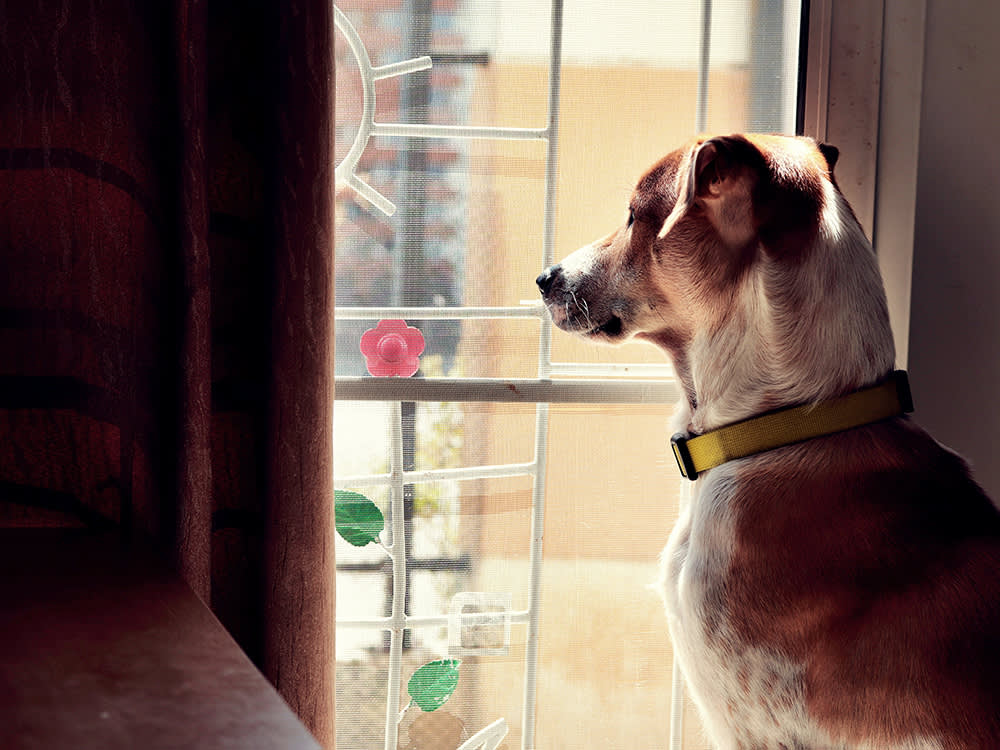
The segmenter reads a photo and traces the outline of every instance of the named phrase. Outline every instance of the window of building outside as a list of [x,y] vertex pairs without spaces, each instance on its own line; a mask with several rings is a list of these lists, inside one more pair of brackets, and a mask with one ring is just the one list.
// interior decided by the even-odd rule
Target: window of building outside
[[[388,706],[389,635],[374,623],[392,611],[393,574],[384,545],[353,546],[337,538],[337,747],[347,750],[387,747],[387,714],[402,712],[391,747],[454,750],[480,729],[503,717],[509,730],[500,748],[668,747],[674,663],[659,593],[655,589],[659,555],[678,512],[680,480],[668,446],[667,423],[673,405],[664,399],[631,398],[632,403],[553,403],[540,412],[532,402],[404,398],[398,410],[387,400],[342,400],[339,384],[334,418],[336,487],[369,497],[387,518],[380,541],[392,545],[389,473],[395,450],[412,478],[403,492],[407,614],[432,623],[404,632],[398,706]],[[397,389],[428,380],[493,379],[521,382],[547,375],[554,381],[649,382],[654,394],[671,394],[666,356],[647,344],[599,347],[546,328],[534,285],[547,245],[556,260],[620,224],[634,182],[648,166],[697,132],[795,131],[800,4],[793,0],[631,0],[613,3],[567,0],[562,13],[558,132],[536,139],[372,137],[355,173],[396,206],[389,217],[353,191],[338,186],[336,240],[336,374],[340,383],[368,377],[360,338],[383,317],[403,317],[426,340],[416,373]],[[376,67],[429,54],[432,68],[375,81],[375,122],[545,129],[551,120],[553,8],[536,0],[337,0]],[[421,665],[453,656],[446,617],[452,610],[525,613],[530,607],[533,502],[544,499],[544,535],[537,592],[537,651],[529,649],[523,616],[504,629],[499,618],[460,634],[459,681],[447,702],[432,713],[411,705],[407,682]],[[336,159],[345,157],[355,137],[365,101],[359,67],[343,33],[337,32]],[[409,307],[524,310],[499,317],[363,314]],[[545,441],[543,472],[463,472],[464,468],[530,466],[537,456],[539,434]],[[683,748],[704,748],[697,717],[688,707],[683,711]],[[533,658],[534,710],[525,728],[525,688],[528,657]],[[551,138],[556,138],[554,181],[546,181]],[[546,239],[547,190],[552,234]]]

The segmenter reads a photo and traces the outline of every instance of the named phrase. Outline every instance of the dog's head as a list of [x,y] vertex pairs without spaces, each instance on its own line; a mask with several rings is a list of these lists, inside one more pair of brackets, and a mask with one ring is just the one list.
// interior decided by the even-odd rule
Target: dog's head
[[893,350],[882,284],[871,247],[831,177],[838,151],[807,138],[752,135],[700,138],[664,157],[639,180],[628,205],[626,222],[607,236],[580,249],[538,276],[537,283],[553,320],[559,328],[594,340],[615,343],[635,336],[654,342],[670,352],[692,408],[725,392],[757,395],[745,402],[749,409],[774,408],[776,401],[819,399],[878,378],[893,367]]

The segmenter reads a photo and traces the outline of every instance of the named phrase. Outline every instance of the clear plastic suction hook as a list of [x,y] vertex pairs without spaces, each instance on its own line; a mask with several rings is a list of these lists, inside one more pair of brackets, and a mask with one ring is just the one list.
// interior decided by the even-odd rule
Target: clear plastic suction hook
[[426,56],[377,67],[372,66],[366,49],[358,33],[342,11],[334,5],[334,25],[344,36],[357,62],[362,81],[363,105],[361,120],[353,143],[347,154],[335,168],[335,178],[338,183],[347,185],[358,195],[388,216],[394,215],[396,208],[393,203],[357,175],[356,171],[361,155],[376,127],[374,122],[375,102],[374,81],[432,68],[432,59]]
[[511,595],[507,593],[475,592],[459,592],[452,598],[449,608],[448,632],[449,636],[449,655],[458,656],[485,655],[505,655],[509,652],[511,632]]

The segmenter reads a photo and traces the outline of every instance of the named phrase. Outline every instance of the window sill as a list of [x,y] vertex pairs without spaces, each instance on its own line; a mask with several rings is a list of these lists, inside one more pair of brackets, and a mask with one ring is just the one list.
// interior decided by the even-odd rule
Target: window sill
[[85,532],[49,529],[0,529],[0,723],[7,748],[170,748],[185,747],[316,748],[320,747],[190,588],[144,553],[124,550],[115,538]]

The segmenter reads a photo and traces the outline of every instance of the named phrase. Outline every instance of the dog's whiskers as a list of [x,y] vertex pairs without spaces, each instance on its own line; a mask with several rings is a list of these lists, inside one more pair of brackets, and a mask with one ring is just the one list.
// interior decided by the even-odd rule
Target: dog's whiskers
[[569,290],[577,309],[583,311],[584,318],[589,329],[593,329],[595,327],[591,318],[589,311],[589,306],[586,300],[580,301],[572,290]]
[[589,311],[589,306],[586,300],[583,300],[580,304],[583,310],[586,321],[589,329],[595,327],[591,318]]

